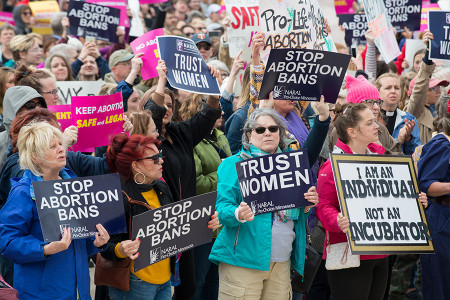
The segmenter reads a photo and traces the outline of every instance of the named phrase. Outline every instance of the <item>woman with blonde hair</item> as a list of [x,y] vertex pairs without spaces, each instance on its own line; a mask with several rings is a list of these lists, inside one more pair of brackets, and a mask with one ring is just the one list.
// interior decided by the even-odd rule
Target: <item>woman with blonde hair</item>
[[13,57],[13,61],[8,61],[4,66],[15,68],[20,64],[23,64],[27,66],[35,66],[39,65],[42,61],[43,57],[42,45],[42,41],[39,41],[34,34],[30,34],[26,35],[17,35],[11,39],[10,44],[10,48],[12,52]]
[[137,134],[151,137],[157,139],[159,135],[157,128],[154,121],[152,117],[152,112],[148,110],[143,110],[139,111],[127,112],[126,115],[133,126],[133,128],[130,132],[130,135]]

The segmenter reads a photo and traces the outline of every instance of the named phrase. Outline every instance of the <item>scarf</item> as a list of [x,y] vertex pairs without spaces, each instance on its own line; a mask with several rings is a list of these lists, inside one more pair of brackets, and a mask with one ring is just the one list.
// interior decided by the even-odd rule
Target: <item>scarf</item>
[[306,126],[300,117],[293,111],[290,111],[284,118],[282,115],[278,114],[287,127],[288,129],[288,136],[290,139],[294,139],[298,141],[300,147],[302,146],[306,139],[309,133],[309,132]]

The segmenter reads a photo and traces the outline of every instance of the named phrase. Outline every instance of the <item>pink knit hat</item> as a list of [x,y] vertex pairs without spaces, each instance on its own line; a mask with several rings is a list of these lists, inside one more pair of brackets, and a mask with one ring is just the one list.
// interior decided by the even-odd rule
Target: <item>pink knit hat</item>
[[347,96],[346,101],[353,103],[359,103],[363,101],[371,99],[376,100],[381,100],[379,92],[377,88],[368,81],[365,77],[361,75],[356,78],[348,74],[346,77]]

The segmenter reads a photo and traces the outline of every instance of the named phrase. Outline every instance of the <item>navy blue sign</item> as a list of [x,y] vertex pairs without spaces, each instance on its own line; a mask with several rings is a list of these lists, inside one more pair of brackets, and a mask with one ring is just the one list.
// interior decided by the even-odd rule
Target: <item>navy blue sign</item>
[[95,225],[99,224],[103,225],[110,235],[113,234],[123,233],[127,231],[122,196],[120,180],[118,174],[108,174],[95,176],[69,179],[33,182],[33,187],[35,194],[37,209],[45,242],[57,241],[61,239],[63,229],[70,226],[72,239],[81,239],[94,237],[97,230]]
[[397,32],[403,32],[405,26],[411,31],[415,31],[420,30],[422,0],[384,0],[385,6],[389,17],[393,27],[395,28]]
[[136,272],[148,266],[187,250],[212,241],[212,230],[208,228],[208,223],[215,211],[215,206],[217,191],[205,194],[199,195],[151,210],[133,217],[132,222],[132,240],[139,238],[141,242],[139,248],[139,256],[133,261],[134,271]]
[[310,202],[304,199],[304,195],[312,185],[312,175],[309,166],[307,153],[301,150],[261,156],[242,161],[236,163],[236,167],[243,201],[249,205],[255,215],[270,212],[296,208],[312,205]]
[[430,40],[430,44],[429,59],[435,59],[450,60],[450,12],[446,11],[429,11],[428,18],[428,22],[429,30],[433,33],[434,39]]
[[119,26],[120,20],[120,9],[105,6],[96,4],[79,1],[69,1],[68,16],[70,23],[70,33],[74,35],[84,37],[88,36],[96,39],[108,41],[114,43],[118,43],[118,38],[116,34],[117,27]]
[[345,31],[345,41],[347,46],[358,45],[365,45],[366,43],[365,34],[368,29],[368,24],[366,20],[366,14],[339,14],[338,17],[339,21],[339,25],[343,27]]
[[157,36],[159,54],[162,60],[164,60],[168,71],[166,76],[171,86],[175,88],[195,93],[211,95],[220,95],[220,90],[216,79],[211,74],[197,47],[193,41],[186,38],[175,36]]
[[317,50],[303,49],[272,49],[269,56],[261,88],[258,99],[269,99],[269,93],[273,91],[273,99],[280,100],[309,101],[319,101],[322,94],[326,102],[335,103],[339,93],[350,59],[350,55],[341,54],[337,53]]

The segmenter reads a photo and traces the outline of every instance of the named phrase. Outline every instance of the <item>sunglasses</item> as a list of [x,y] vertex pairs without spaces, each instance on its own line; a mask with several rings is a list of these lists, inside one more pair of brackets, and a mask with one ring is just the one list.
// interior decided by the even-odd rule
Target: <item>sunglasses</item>
[[31,110],[36,108],[37,107],[41,107],[41,104],[39,102],[35,102],[31,100],[27,102],[21,107],[25,107],[27,111],[28,110]]
[[198,44],[197,46],[198,50],[201,50],[202,48],[207,51],[209,51],[211,49],[211,45],[205,44]]
[[160,159],[164,158],[163,157],[162,154],[162,150],[160,150],[159,153],[156,154],[152,156],[142,158],[135,160],[137,161],[146,160],[144,159],[149,159],[153,160],[155,164],[158,164]]
[[272,125],[267,128],[265,127],[257,127],[252,129],[258,134],[264,134],[268,128],[269,132],[274,133],[278,132],[279,128],[280,127],[276,125]]
[[23,15],[27,16],[31,16],[32,14],[32,12],[22,12]]

